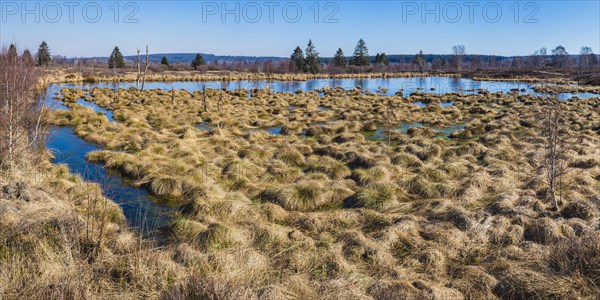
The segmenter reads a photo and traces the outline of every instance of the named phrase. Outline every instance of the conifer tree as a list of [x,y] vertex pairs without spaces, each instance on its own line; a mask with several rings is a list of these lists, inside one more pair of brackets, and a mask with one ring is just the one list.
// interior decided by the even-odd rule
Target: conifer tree
[[161,60],[161,64],[167,66],[169,66],[169,62],[166,56],[163,56]]
[[389,64],[389,59],[385,53],[381,53],[380,56],[380,64],[382,64],[386,66],[390,65]]
[[306,50],[306,55],[305,62],[306,70],[312,74],[315,74],[319,72],[320,64],[319,66],[318,57],[319,53],[317,52],[315,47],[311,40],[309,40]]
[[384,53],[377,53],[375,59],[374,64],[377,65],[382,65],[388,66],[389,64],[389,60],[386,54]]
[[304,72],[305,70],[305,61],[304,54],[301,48],[299,46],[297,47],[296,47],[292,55],[291,56],[291,63],[292,67],[294,67],[296,72]]
[[35,63],[35,62],[29,50],[25,49],[27,50],[24,50],[22,57],[24,63],[28,66],[34,65]]
[[40,66],[48,66],[51,62],[51,57],[48,45],[45,41],[42,41],[42,42],[39,47],[37,54],[37,64]]
[[108,65],[109,69],[119,69],[124,67],[125,65],[124,58],[118,47],[115,47],[112,52],[110,56],[108,61]]
[[381,59],[380,55],[381,54],[377,53],[374,60],[374,64],[377,65],[381,63],[380,59]]
[[358,42],[355,48],[354,55],[352,60],[352,64],[358,66],[367,66],[370,64],[368,52],[368,49],[364,40],[361,38]]
[[191,64],[191,68],[192,67],[195,69],[193,70],[197,70],[198,67],[206,64],[206,63],[203,57],[199,52],[195,57]]
[[346,59],[344,55],[343,50],[340,48],[339,48],[336,53],[334,57],[334,65],[338,67],[346,67]]

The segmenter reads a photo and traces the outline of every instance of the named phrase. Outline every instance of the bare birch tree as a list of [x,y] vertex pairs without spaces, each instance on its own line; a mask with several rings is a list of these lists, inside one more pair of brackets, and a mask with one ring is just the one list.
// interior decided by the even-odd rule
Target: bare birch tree
[[144,91],[145,84],[146,80],[146,76],[149,64],[149,50],[147,45],[146,48],[146,56],[144,68],[142,79],[142,82],[141,91]]
[[555,209],[559,210],[559,202],[562,202],[567,181],[565,177],[569,171],[569,151],[572,146],[572,142],[571,135],[566,120],[565,103],[563,103],[555,97],[550,97],[544,104],[539,120],[541,132],[543,139],[543,153],[541,165],[543,176],[543,180],[548,189],[548,193],[553,203]]
[[465,53],[465,46],[461,44],[462,45],[457,45],[452,47],[453,55],[452,59],[455,69],[460,72],[462,69]]
[[43,120],[42,116],[45,112],[43,102],[39,103],[35,97],[39,76],[34,64],[18,55],[17,51],[8,51],[4,48],[0,53],[0,107],[0,165],[11,168],[29,150],[35,150],[40,146],[40,142],[43,138]]
[[137,69],[136,84],[136,88],[140,89],[139,88],[141,77],[141,66],[140,49],[138,48],[136,49],[137,53],[136,63]]
[[208,108],[206,92],[206,86],[204,83],[203,88],[203,101],[204,111],[207,112],[208,112]]

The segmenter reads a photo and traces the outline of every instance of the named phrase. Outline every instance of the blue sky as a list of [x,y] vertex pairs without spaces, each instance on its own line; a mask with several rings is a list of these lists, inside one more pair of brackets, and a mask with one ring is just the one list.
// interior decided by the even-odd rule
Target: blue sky
[[256,1],[78,1],[26,1],[0,0],[0,44],[5,45],[15,42],[22,47],[35,49],[43,39],[47,41],[53,54],[70,56],[108,56],[114,46],[119,46],[124,54],[134,54],[137,47],[149,45],[151,53],[184,52],[199,52],[226,55],[289,56],[295,46],[305,47],[308,39],[312,39],[322,56],[332,56],[340,46],[347,55],[351,53],[358,39],[365,38],[370,53],[411,54],[422,50],[426,53],[450,53],[453,45],[464,44],[469,54],[526,55],[544,46],[550,49],[558,45],[564,45],[570,53],[578,53],[581,46],[590,46],[597,54],[600,49],[600,0],[578,1]]

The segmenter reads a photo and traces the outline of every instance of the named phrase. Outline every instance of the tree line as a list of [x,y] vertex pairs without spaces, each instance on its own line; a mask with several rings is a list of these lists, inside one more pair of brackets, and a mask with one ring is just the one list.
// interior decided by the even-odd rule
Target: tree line
[[[306,72],[314,74],[320,72],[324,60],[319,57],[319,53],[311,40],[308,41],[305,53],[298,45],[294,50],[290,58],[290,71],[295,72]],[[371,64],[368,48],[365,41],[361,38],[358,42],[354,50],[353,56],[349,58],[345,57],[343,50],[339,48],[332,60],[331,65],[341,68],[345,68],[347,65],[351,65],[359,67],[367,66]],[[385,53],[376,53],[374,64],[377,65],[389,65],[389,59]]]
[[426,55],[422,50],[413,56],[409,55],[387,55],[383,53],[378,53],[373,57],[369,56],[366,42],[361,38],[358,42],[351,57],[346,57],[342,49],[338,49],[332,58],[320,58],[313,43],[310,39],[304,54],[299,46],[295,48],[290,58],[290,72],[298,72],[317,73],[324,68],[335,69],[339,70],[351,66],[363,68],[371,66],[379,70],[378,66],[391,67],[384,69],[411,71],[417,70],[423,72],[430,70],[448,70],[457,71],[502,68],[514,69],[547,67],[564,68],[576,66],[581,67],[591,67],[600,65],[598,57],[591,48],[586,46],[582,47],[578,55],[570,55],[563,46],[558,46],[549,53],[545,47],[535,51],[532,55],[526,56],[503,57],[490,55],[467,55],[465,46],[461,44],[452,47],[452,55]]
[[[123,68],[126,66],[124,58],[118,46],[115,46],[108,60],[108,69],[118,69]],[[201,66],[205,65],[206,62],[201,54],[197,53],[195,57],[189,65],[196,70]],[[170,63],[167,57],[163,56],[160,63],[162,65],[169,67]]]
[[[509,70],[549,68],[566,69],[577,67],[581,70],[592,68],[599,66],[598,55],[594,54],[593,49],[584,45],[576,55],[568,53],[564,46],[558,46],[550,50],[544,47],[529,55],[508,57],[489,55],[467,54],[465,45],[456,45],[452,47],[451,54],[426,54],[422,51],[413,55],[389,55],[385,53],[377,53],[374,57],[370,55],[365,40],[361,38],[357,43],[352,54],[348,57],[340,47],[333,57],[321,57],[313,41],[309,40],[305,49],[297,46],[288,59],[246,60],[230,62],[214,59],[208,61],[198,52],[189,64],[171,64],[166,56],[161,57],[160,64],[150,67],[154,72],[162,69],[183,70],[223,70],[243,72],[284,73],[290,72],[303,73],[334,73],[347,72],[351,73],[368,72],[397,72],[454,71],[459,72],[492,69],[504,69]],[[96,65],[100,60],[94,58],[68,59],[58,56],[51,56],[49,47],[46,42],[42,42],[34,58],[29,52],[23,54],[25,58],[35,61],[37,65],[46,67],[52,63],[59,65],[69,63],[79,65]],[[115,47],[106,62],[109,69],[114,70],[133,66],[127,64],[119,47]]]
[[11,44],[8,49],[2,54],[7,54],[11,57],[18,57],[20,61],[21,61],[27,65],[35,65],[39,66],[46,67],[50,65],[52,61],[52,56],[51,56],[48,44],[43,40],[40,45],[36,54],[35,59],[34,58],[29,50],[30,49],[25,49],[21,55],[17,55],[17,49],[15,45]]

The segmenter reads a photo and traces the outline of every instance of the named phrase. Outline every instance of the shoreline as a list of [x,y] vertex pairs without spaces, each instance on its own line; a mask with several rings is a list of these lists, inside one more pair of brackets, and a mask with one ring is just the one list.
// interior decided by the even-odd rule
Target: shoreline
[[[224,81],[240,81],[244,80],[249,81],[272,80],[283,81],[304,81],[318,79],[345,79],[362,78],[366,79],[373,78],[412,78],[438,76],[445,77],[461,77],[457,74],[445,73],[361,73],[353,74],[349,73],[339,74],[295,74],[291,73],[279,74],[253,73],[236,73],[224,74],[196,73],[187,72],[161,73],[147,75],[146,82],[178,82],[176,81],[191,82]],[[52,74],[46,74],[48,83],[72,83],[87,82],[91,83],[104,82],[136,82],[136,73],[132,72],[116,75],[98,75],[86,76],[79,72],[74,73]]]
[[[446,73],[367,73],[351,74],[347,73],[341,74],[295,74],[235,73],[226,74],[218,73],[195,73],[187,72],[178,72],[151,74],[147,76],[146,83],[201,82],[269,81],[293,82],[323,79],[335,80],[354,79],[379,79],[440,77],[465,78],[475,81],[529,83],[533,84],[533,89],[537,92],[564,93],[576,93],[580,92],[596,94],[600,94],[600,87],[592,85],[576,85],[577,83],[564,77],[558,78],[546,78],[527,76],[517,76],[512,78],[500,77],[482,77],[466,74]],[[48,74],[41,80],[40,85],[45,86],[53,84],[69,84],[122,83],[135,83],[136,73],[130,72],[114,76],[104,75],[97,75],[86,77],[80,73],[62,73],[56,74]]]

